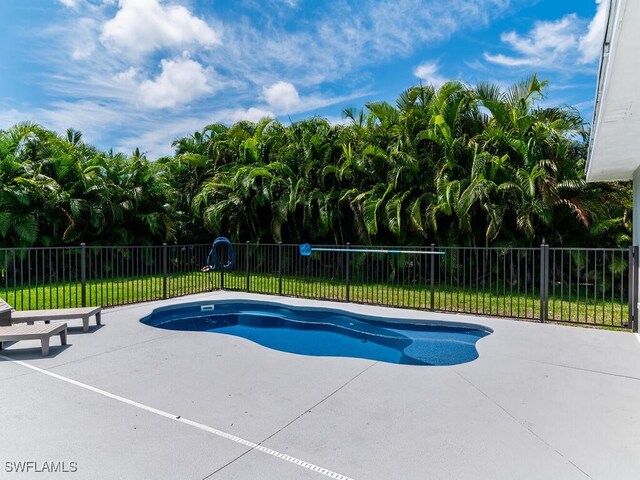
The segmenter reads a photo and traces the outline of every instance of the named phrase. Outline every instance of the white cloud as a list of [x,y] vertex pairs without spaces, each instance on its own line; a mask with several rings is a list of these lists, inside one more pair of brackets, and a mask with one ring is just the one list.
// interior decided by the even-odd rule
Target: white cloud
[[117,137],[119,142],[116,146],[118,151],[131,152],[137,148],[146,153],[148,158],[152,159],[173,154],[173,149],[170,143],[176,139],[191,134],[196,131],[200,131],[207,124],[212,123],[209,115],[196,115],[192,116],[179,116],[173,119],[169,122],[163,122],[160,127],[157,121],[147,118],[140,120],[141,127],[133,131],[129,131],[129,135]]
[[536,22],[532,30],[524,37],[515,32],[508,32],[501,35],[501,40],[509,46],[517,55],[510,55],[501,54],[493,55],[485,53],[484,58],[490,62],[509,67],[525,66],[538,67],[556,67],[563,63],[567,54],[572,53],[577,49],[580,29],[578,17],[574,14],[570,14],[557,21],[548,21]]
[[75,31],[71,43],[72,52],[71,53],[71,58],[76,61],[81,60],[85,60],[91,57],[96,50],[95,33],[99,27],[99,22],[92,18],[87,17],[84,17],[76,19]]
[[267,87],[263,87],[263,95],[268,104],[273,108],[284,113],[290,113],[300,106],[300,97],[296,89],[293,84],[283,81],[279,81]]
[[79,45],[72,50],[71,57],[74,60],[81,60],[89,58],[95,51],[95,45],[91,43],[83,45]]
[[158,0],[120,0],[119,9],[114,18],[105,22],[102,28],[101,40],[108,46],[112,46],[122,52],[129,54],[141,54],[148,53],[161,48],[181,48],[192,45],[197,45],[208,47],[220,43],[220,35],[215,31],[203,20],[193,15],[186,7],[177,5],[161,5]]
[[[138,90],[141,101],[146,106],[152,108],[173,108],[180,104],[185,104],[213,91],[209,78],[212,72],[210,69],[205,68],[199,63],[186,57],[170,60],[165,59],[161,61],[162,72],[155,79],[143,81],[139,86]],[[129,70],[123,74],[125,78],[132,78],[133,73]]]
[[22,107],[18,109],[0,110],[0,129],[9,127],[20,121],[32,121],[58,132],[63,132],[68,128],[78,129],[82,131],[84,140],[90,142],[103,138],[105,131],[112,129],[116,130],[130,124],[134,124],[143,121],[139,112],[123,111],[96,102],[88,101],[78,101],[74,102],[62,101],[56,101],[44,108]]
[[282,81],[277,82],[262,88],[262,94],[261,99],[266,102],[266,106],[257,108],[263,110],[268,109],[280,115],[301,113],[314,110],[338,103],[350,100],[364,96],[367,92],[359,91],[349,95],[341,96],[330,96],[319,94],[300,95],[298,91],[294,85],[288,82]]
[[212,112],[187,116],[179,114],[170,117],[170,121],[159,122],[156,115],[150,116],[140,110],[123,110],[116,107],[88,101],[78,102],[56,102],[46,108],[24,109],[19,111],[15,109],[3,110],[0,106],[0,129],[8,127],[25,120],[33,121],[57,132],[63,132],[70,127],[83,131],[83,140],[90,143],[103,140],[106,133],[112,135],[117,143],[103,146],[107,149],[113,146],[116,151],[132,152],[137,146],[150,157],[155,158],[172,153],[171,143],[174,139],[194,132],[215,121],[229,121],[228,112]]
[[324,118],[332,125],[342,125],[344,126],[349,125],[352,123],[350,119],[345,118],[341,116],[325,116]]
[[591,64],[598,59],[601,50],[606,21],[606,4],[608,0],[595,0],[598,5],[596,14],[589,24],[586,19],[579,17],[575,14],[569,14],[556,21],[542,21],[536,22],[531,30],[525,35],[521,35],[514,31],[503,33],[500,39],[513,51],[513,55],[484,53],[484,59],[489,62],[507,67],[530,67],[557,71],[574,69]]
[[265,118],[275,118],[274,113],[268,110],[263,109],[254,107],[251,107],[245,110],[243,109],[239,109],[232,111],[229,115],[229,120],[232,122],[244,121],[258,122]]
[[5,130],[19,122],[29,120],[32,118],[25,116],[23,112],[21,112],[14,108],[11,109],[3,110],[0,109],[0,130]]
[[424,62],[416,67],[413,72],[416,77],[425,82],[432,85],[436,88],[438,88],[444,84],[447,80],[446,78],[438,74],[439,69],[439,65],[434,62]]
[[596,0],[598,4],[596,13],[589,25],[587,33],[580,38],[580,50],[581,52],[580,63],[587,64],[593,62],[598,59],[602,51],[607,19],[607,11],[609,0]]
[[117,108],[109,107],[93,101],[82,101],[74,102],[60,101],[51,105],[52,108],[47,109],[41,108],[37,109],[32,112],[33,118],[47,127],[62,132],[70,127],[80,130],[87,134],[87,138],[95,138],[99,136],[105,125],[112,125],[116,122],[122,122],[124,118],[132,119],[138,114],[123,114],[123,112],[119,112]]
[[397,57],[409,57],[419,48],[436,45],[463,28],[478,29],[488,24],[492,19],[504,13],[508,7],[529,0],[448,0],[444,2],[436,0],[344,0],[327,3],[307,21],[284,27],[280,21],[266,21],[254,24],[246,20],[224,22],[224,48],[212,50],[208,55],[216,65],[228,64],[235,74],[250,79],[256,85],[269,85],[283,78],[295,78],[298,89],[327,82],[339,81],[357,73],[370,64],[380,64]]
[[58,0],[60,3],[66,7],[70,8],[74,8],[78,6],[81,0]]
[[126,70],[119,72],[114,75],[114,81],[121,83],[131,83],[135,80],[138,75],[138,71],[135,67],[131,67]]
[[[46,54],[40,56],[46,63],[43,87],[52,98],[64,98],[65,102],[49,102],[40,108],[20,109],[26,118],[37,120],[61,132],[69,126],[82,130],[89,141],[97,141],[103,146],[139,147],[153,155],[170,153],[172,140],[214,122],[257,121],[265,117],[310,112],[336,104],[343,106],[353,99],[372,94],[372,88],[377,88],[365,68],[401,58],[408,58],[418,49],[436,45],[462,29],[478,29],[517,3],[526,4],[529,0],[343,0],[318,7],[302,22],[291,21],[302,2],[295,0],[242,1],[240,10],[249,14],[233,16],[227,2],[215,2],[219,10],[191,0],[59,0],[75,4],[74,13],[48,29]],[[189,6],[197,4],[211,12],[204,17]],[[181,50],[190,50],[190,57],[179,57]],[[430,73],[435,80],[442,79],[440,71]],[[224,31],[224,48],[211,48],[221,43]],[[331,116],[331,123],[341,123],[340,119]],[[336,93],[330,92],[334,85],[341,85]]]

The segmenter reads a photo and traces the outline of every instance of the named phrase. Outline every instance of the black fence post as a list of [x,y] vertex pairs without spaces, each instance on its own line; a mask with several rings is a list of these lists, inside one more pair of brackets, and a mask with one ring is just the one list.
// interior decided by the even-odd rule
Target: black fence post
[[639,265],[638,250],[638,246],[629,246],[629,277],[628,286],[629,290],[628,295],[628,318],[629,326],[634,332],[638,332],[638,271]]
[[162,243],[162,264],[163,286],[163,300],[168,298],[167,294],[168,294],[167,286],[168,280],[168,251],[167,243]]
[[540,321],[544,323],[544,246],[545,240],[544,237],[540,246],[539,255],[539,260],[540,270],[539,279],[540,283],[539,287],[540,293],[539,291],[540,299]]
[[250,241],[246,241],[245,262],[246,287],[246,291],[250,293],[250,266],[249,257]]
[[640,266],[639,251],[639,247],[634,245],[633,250],[633,257],[634,259],[633,264],[634,274],[633,307],[634,305],[633,313],[633,317],[632,330],[637,333],[639,329],[638,314],[638,302],[639,284],[638,286],[639,278],[639,270]]
[[81,304],[82,307],[86,307],[86,249],[86,245],[83,241],[81,244]]
[[282,296],[282,243],[280,240],[278,243],[278,295]]
[[349,282],[350,280],[349,276],[350,264],[349,251],[350,247],[350,243],[348,241],[346,245],[345,262],[345,275],[346,297],[346,301],[349,302],[350,300],[350,286]]
[[432,255],[429,255],[430,259],[430,309],[433,312],[435,304],[435,261],[436,257],[435,253],[435,244],[432,243],[430,249]]
[[540,249],[540,321],[544,322],[548,320],[548,303],[549,299],[548,295],[549,273],[549,246],[545,243],[545,239],[543,239]]

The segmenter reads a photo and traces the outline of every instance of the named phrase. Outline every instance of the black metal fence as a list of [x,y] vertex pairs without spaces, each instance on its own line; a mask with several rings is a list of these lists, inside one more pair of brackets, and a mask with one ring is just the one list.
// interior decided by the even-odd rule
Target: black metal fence
[[235,269],[224,272],[200,272],[210,250],[209,244],[141,247],[96,247],[90,246],[16,249],[0,249],[0,295],[17,309],[57,308],[87,305],[115,306],[221,289],[449,312],[453,312],[580,324],[637,330],[638,249],[591,248],[587,249],[555,248],[543,245],[538,248],[464,247],[377,247],[325,246],[329,251],[315,251],[309,256],[300,256],[298,244],[233,244],[236,258]]

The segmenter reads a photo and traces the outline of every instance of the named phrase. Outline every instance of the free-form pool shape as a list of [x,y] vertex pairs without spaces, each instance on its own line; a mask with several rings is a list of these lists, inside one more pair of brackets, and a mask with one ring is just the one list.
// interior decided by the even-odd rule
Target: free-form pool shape
[[239,336],[273,349],[297,354],[317,356],[354,357],[391,363],[411,365],[453,365],[468,362],[477,358],[476,342],[493,331],[487,327],[473,324],[389,319],[359,315],[339,310],[296,307],[258,301],[236,301],[223,300],[180,304],[156,309],[140,321],[148,325],[169,330],[204,331]]

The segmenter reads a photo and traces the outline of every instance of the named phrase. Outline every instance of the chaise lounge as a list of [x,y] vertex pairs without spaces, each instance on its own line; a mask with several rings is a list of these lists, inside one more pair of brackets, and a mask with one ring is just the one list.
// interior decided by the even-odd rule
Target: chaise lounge
[[27,325],[12,325],[12,312],[10,306],[0,299],[0,351],[4,341],[10,341],[29,340],[33,339],[41,341],[42,356],[47,356],[49,353],[49,348],[50,338],[55,335],[60,335],[61,345],[66,345],[67,341],[67,323],[56,323],[40,325],[29,324]]
[[48,322],[54,320],[65,320],[82,319],[83,325],[83,331],[87,332],[89,328],[89,320],[91,316],[95,316],[96,325],[101,325],[101,312],[102,308],[98,306],[88,307],[38,310],[16,311],[12,311],[11,307],[0,298],[0,309],[8,307],[10,312],[11,324],[26,323],[29,325],[33,325],[35,321],[43,321]]

